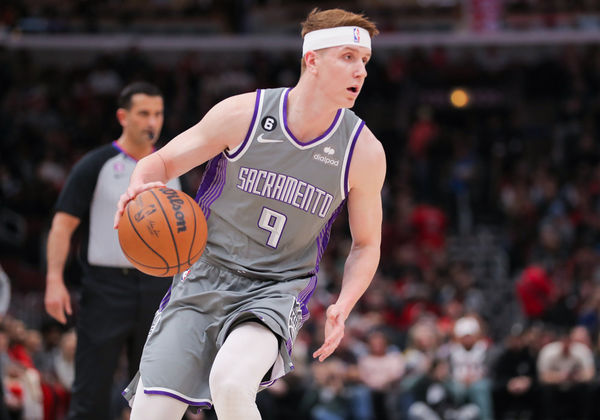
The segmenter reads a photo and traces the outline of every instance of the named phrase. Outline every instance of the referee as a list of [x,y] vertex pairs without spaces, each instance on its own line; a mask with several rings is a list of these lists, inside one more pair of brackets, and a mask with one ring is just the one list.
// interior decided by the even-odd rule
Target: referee
[[[68,420],[109,420],[110,399],[114,376],[120,355],[125,348],[128,360],[129,376],[133,377],[138,368],[142,350],[153,316],[170,284],[170,280],[148,276],[134,269],[122,253],[118,241],[117,231],[112,228],[114,214],[119,197],[127,188],[129,179],[138,160],[152,153],[162,127],[164,106],[161,92],[153,85],[143,82],[136,82],[125,87],[119,97],[116,116],[123,129],[120,137],[112,143],[98,147],[85,155],[73,168],[57,201],[47,244],[47,267],[45,301],[46,312],[64,325],[72,311],[70,296],[64,282],[63,274],[73,234],[79,227],[83,235],[79,255],[83,274],[80,307],[77,317],[77,344],[74,382]],[[176,179],[167,185],[172,188],[181,189],[180,181]]]

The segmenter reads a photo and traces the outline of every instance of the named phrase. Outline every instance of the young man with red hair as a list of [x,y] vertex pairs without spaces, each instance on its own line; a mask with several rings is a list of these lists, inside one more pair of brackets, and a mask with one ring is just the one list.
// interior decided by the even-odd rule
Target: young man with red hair
[[138,374],[124,393],[128,399],[134,398],[131,420],[180,419],[188,406],[215,407],[218,419],[261,419],[255,401],[257,391],[293,369],[290,357],[292,346],[299,328],[308,317],[307,303],[316,286],[319,264],[328,241],[331,225],[343,206],[347,205],[353,243],[345,265],[343,284],[337,301],[327,308],[324,343],[314,354],[321,362],[334,352],[343,335],[345,319],[370,283],[379,262],[382,213],[380,194],[385,174],[385,154],[377,138],[349,108],[353,107],[367,75],[366,65],[371,56],[371,37],[377,33],[375,25],[363,16],[337,9],[323,11],[313,10],[303,24],[302,76],[294,88],[269,89],[233,96],[217,104],[196,125],[176,137],[160,151],[140,161],[118,205],[115,227],[126,203],[142,192],[209,161],[196,198],[208,220],[208,242],[202,258],[188,271],[175,276],[168,303],[162,304],[151,327]]

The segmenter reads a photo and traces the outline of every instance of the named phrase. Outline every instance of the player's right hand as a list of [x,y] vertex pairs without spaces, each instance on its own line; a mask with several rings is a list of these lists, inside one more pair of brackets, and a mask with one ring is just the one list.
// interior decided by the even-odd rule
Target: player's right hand
[[47,313],[62,324],[66,324],[67,319],[66,318],[67,315],[72,315],[72,311],[70,295],[63,282],[53,282],[47,281],[47,283],[44,302]]
[[119,221],[129,201],[133,200],[136,196],[142,192],[155,187],[164,187],[165,185],[163,182],[157,181],[155,182],[151,182],[129,187],[126,192],[121,195],[119,200],[117,204],[117,210],[114,219],[114,223],[113,228],[117,230]]
[[319,361],[322,362],[333,353],[338,346],[344,336],[345,324],[345,320],[348,316],[343,314],[340,305],[336,304],[331,304],[326,311],[325,336],[323,345],[313,353],[313,358],[318,358]]

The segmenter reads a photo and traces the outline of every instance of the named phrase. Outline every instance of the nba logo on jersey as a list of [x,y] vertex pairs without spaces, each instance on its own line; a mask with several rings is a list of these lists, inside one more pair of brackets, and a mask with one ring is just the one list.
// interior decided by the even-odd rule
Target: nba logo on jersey
[[359,29],[358,27],[354,27],[353,30],[353,36],[355,44],[360,42],[360,34]]

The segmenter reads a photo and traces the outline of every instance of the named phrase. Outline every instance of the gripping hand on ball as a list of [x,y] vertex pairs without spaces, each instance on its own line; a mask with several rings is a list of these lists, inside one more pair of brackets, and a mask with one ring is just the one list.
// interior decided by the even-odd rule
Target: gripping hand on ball
[[165,186],[164,182],[156,181],[155,182],[151,182],[129,187],[126,192],[121,195],[119,200],[117,204],[117,210],[114,219],[114,229],[118,228],[119,221],[124,212],[124,210],[129,202],[135,198],[139,194],[144,191],[148,190],[155,187],[163,187]]

